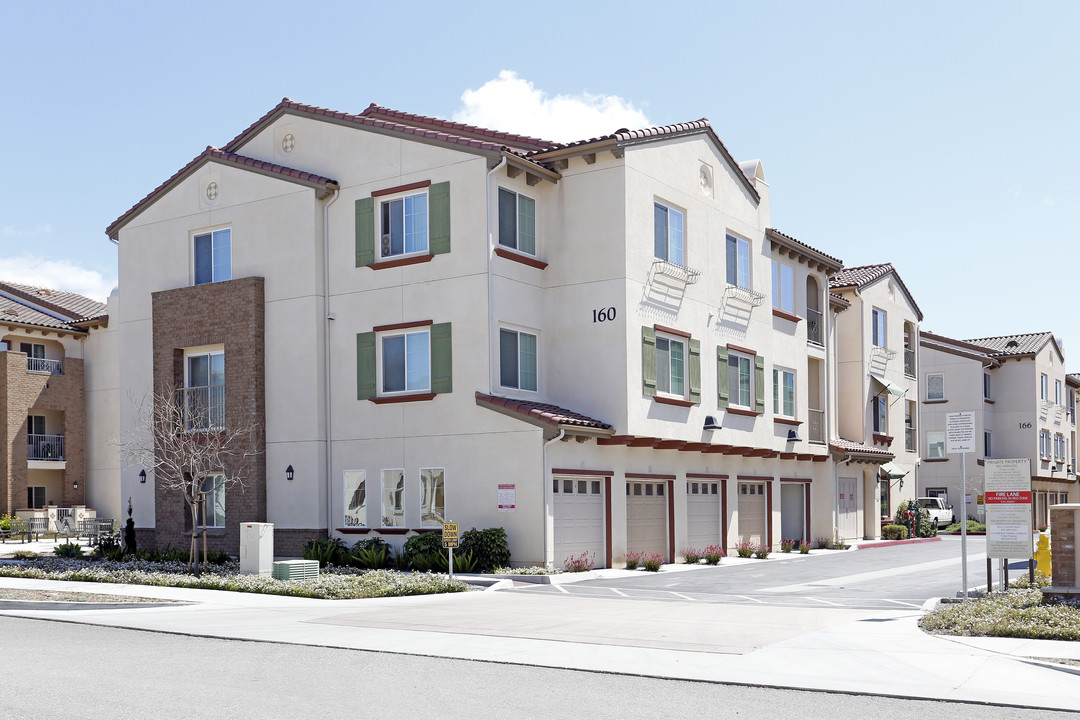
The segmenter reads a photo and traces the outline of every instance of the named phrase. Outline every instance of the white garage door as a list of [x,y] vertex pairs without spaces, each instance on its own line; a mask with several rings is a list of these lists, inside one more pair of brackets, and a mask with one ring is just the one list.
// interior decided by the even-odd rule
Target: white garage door
[[749,542],[755,544],[766,544],[767,536],[767,516],[766,483],[748,482],[740,482],[738,490],[738,529],[740,542]]
[[780,483],[781,531],[782,539],[797,540],[810,539],[806,526],[806,506],[805,502],[807,486],[801,483]]
[[606,563],[602,480],[595,478],[559,477],[553,478],[554,502],[554,565],[561,568],[569,557],[577,557],[584,553],[591,553],[596,567],[604,567]]
[[701,551],[712,545],[723,545],[721,534],[720,483],[715,481],[687,481],[687,547]]
[[661,555],[665,562],[669,559],[668,550],[667,505],[666,482],[651,482],[627,481],[627,550],[631,552],[655,553]]
[[861,536],[858,531],[858,501],[857,494],[858,480],[854,478],[838,478],[838,505],[839,531],[842,539],[856,539]]

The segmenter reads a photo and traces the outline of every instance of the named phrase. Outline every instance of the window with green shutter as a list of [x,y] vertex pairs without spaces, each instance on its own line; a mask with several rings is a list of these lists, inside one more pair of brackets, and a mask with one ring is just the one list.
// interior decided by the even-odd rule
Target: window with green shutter
[[428,190],[430,221],[430,241],[429,246],[431,254],[442,254],[449,253],[451,248],[451,218],[450,195],[450,182],[444,182],[431,185]]
[[655,396],[657,391],[657,369],[656,346],[656,333],[654,327],[642,326],[642,344],[643,394],[647,396]]
[[689,357],[689,399],[695,403],[700,403],[701,399],[701,360],[700,341],[695,339],[688,339]]
[[430,329],[431,339],[431,392],[439,394],[452,392],[452,339],[450,323],[433,324]]
[[728,407],[729,401],[729,380],[728,349],[724,346],[717,346],[717,402],[718,408],[723,409]]
[[355,204],[355,241],[356,267],[365,267],[375,262],[374,221],[374,198],[359,198]]
[[765,409],[765,370],[765,362],[763,356],[757,355],[755,359],[754,387],[755,393],[755,411],[759,413],[764,413]]
[[376,358],[376,334],[371,332],[357,334],[356,338],[357,354],[357,400],[364,400],[372,398],[377,395],[376,379],[377,375]]

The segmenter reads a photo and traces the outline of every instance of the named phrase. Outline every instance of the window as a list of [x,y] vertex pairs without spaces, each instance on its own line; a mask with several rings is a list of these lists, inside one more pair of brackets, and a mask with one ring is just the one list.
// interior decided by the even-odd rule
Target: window
[[944,373],[929,373],[926,377],[926,400],[944,400]]
[[27,354],[29,359],[45,359],[45,348],[44,344],[21,342],[20,345],[20,352]]
[[1039,445],[1040,459],[1049,460],[1051,456],[1051,449],[1050,445],[1051,443],[1049,430],[1040,430],[1039,441]]
[[989,373],[984,373],[983,378],[983,395],[984,399],[988,400],[992,399],[991,396],[991,382]]
[[344,501],[344,523],[346,527],[367,527],[366,490],[366,472],[362,470],[346,470],[343,479]]
[[685,397],[685,346],[683,341],[657,335],[656,340],[657,378],[657,392],[681,397]]
[[536,219],[535,200],[504,188],[499,188],[498,195],[499,209],[499,244],[530,255],[536,255]]
[[381,336],[382,360],[382,381],[381,390],[383,394],[426,391],[430,389],[430,335],[428,329],[418,331]]
[[887,348],[886,335],[886,312],[877,308],[872,308],[872,342],[875,347]]
[[872,398],[873,430],[875,433],[884,434],[888,434],[888,402],[887,395],[876,395]]
[[62,368],[62,363],[58,360],[47,360],[45,356],[45,345],[37,343],[21,342],[19,346],[21,351],[27,355],[27,370],[31,372],[41,372],[57,374],[61,374]]
[[795,375],[793,371],[781,368],[773,368],[773,392],[774,414],[791,418],[795,418]]
[[987,431],[984,431],[984,458],[992,458],[991,432]]
[[747,290],[751,289],[749,246],[748,240],[730,235],[726,239],[726,275],[727,283]]
[[185,356],[185,383],[181,393],[181,400],[184,416],[184,429],[189,432],[196,431],[219,430],[225,428],[225,356],[222,350],[192,352]]
[[1048,398],[1048,376],[1045,374],[1040,374],[1040,399],[1045,402]]
[[207,528],[224,528],[226,523],[225,514],[225,480],[222,474],[204,476],[200,491],[200,506],[199,511],[200,519]]
[[194,284],[198,285],[207,283],[231,280],[231,229],[226,228],[208,233],[196,235],[194,239]]
[[402,469],[381,470],[381,503],[382,527],[405,527],[404,496],[405,492],[404,473]]
[[381,202],[380,258],[384,259],[409,254],[428,251],[428,194],[424,192]]
[[1056,461],[1063,462],[1065,458],[1065,442],[1064,437],[1061,433],[1056,433],[1053,440],[1054,458]]
[[654,203],[654,251],[655,257],[677,265],[684,265],[684,217],[681,211],[659,203]]
[[445,520],[444,475],[444,468],[427,468],[420,471],[421,515],[421,527],[441,527]]
[[1062,405],[1062,384],[1060,380],[1055,380],[1055,404]]
[[537,335],[506,329],[500,329],[500,384],[504,387],[532,391],[537,391]]
[[928,453],[927,457],[930,459],[941,458],[945,458],[945,431],[929,431],[926,436],[927,440]]
[[794,280],[792,267],[772,260],[772,288],[773,308],[791,314],[795,314],[794,299]]
[[752,381],[754,363],[750,357],[729,350],[728,360],[729,403],[733,405],[748,408],[752,407],[753,401],[753,386]]
[[46,488],[43,486],[27,486],[27,507],[31,509],[40,509],[45,507],[46,503]]
[[28,415],[27,418],[28,434],[32,436],[35,435],[46,435],[46,429],[45,416],[41,415]]
[[890,482],[888,478],[879,477],[877,480],[880,500],[879,510],[881,518],[885,518],[890,517]]

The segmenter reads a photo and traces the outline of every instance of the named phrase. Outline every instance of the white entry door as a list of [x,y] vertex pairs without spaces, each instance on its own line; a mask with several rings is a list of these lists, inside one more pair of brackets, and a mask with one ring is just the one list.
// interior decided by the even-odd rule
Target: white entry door
[[628,480],[626,485],[627,519],[627,551],[660,554],[666,563],[669,559],[668,542],[667,482],[647,482]]
[[838,478],[838,524],[842,539],[856,539],[861,536],[858,531],[858,499],[857,494],[858,482],[856,478],[842,478]]
[[740,482],[738,490],[738,530],[740,542],[749,542],[755,544],[768,544],[767,531],[767,499],[766,494],[767,484],[756,482]]
[[577,557],[584,553],[591,553],[595,567],[604,567],[606,563],[603,500],[603,480],[595,477],[553,477],[554,503],[554,565],[562,568],[569,557]]
[[781,533],[782,539],[793,540],[810,540],[809,532],[806,526],[806,486],[801,483],[781,483],[780,489],[781,527]]
[[712,545],[724,545],[721,533],[721,523],[720,482],[714,481],[689,480],[687,484],[687,547],[700,551]]

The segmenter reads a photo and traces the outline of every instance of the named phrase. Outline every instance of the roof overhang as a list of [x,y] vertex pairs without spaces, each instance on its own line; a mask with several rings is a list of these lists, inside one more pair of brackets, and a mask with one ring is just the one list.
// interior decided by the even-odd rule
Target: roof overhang
[[910,471],[904,470],[894,463],[890,461],[885,463],[880,466],[879,471],[882,475],[890,479],[899,479],[905,477]]
[[895,384],[885,379],[872,375],[871,374],[871,379],[879,385],[890,395],[897,397],[902,397],[906,396],[907,391]]

